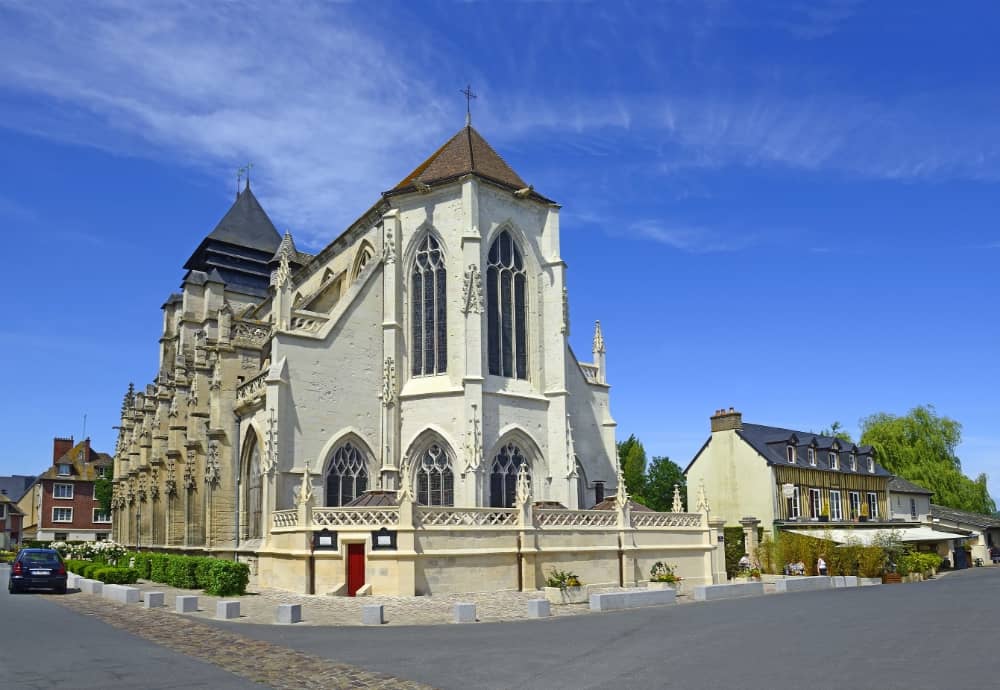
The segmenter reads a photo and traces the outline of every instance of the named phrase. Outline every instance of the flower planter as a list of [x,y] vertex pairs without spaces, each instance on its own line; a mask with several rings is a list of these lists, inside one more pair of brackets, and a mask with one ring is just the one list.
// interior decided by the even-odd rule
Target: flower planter
[[821,515],[820,517],[819,515],[819,522],[829,522],[829,516],[825,516]]
[[658,590],[673,589],[678,594],[682,594],[682,581],[668,582],[664,582],[648,581],[647,588],[651,590]]
[[587,593],[585,587],[569,587],[564,589],[556,587],[544,587],[545,597],[550,603],[556,605],[586,603],[588,599]]

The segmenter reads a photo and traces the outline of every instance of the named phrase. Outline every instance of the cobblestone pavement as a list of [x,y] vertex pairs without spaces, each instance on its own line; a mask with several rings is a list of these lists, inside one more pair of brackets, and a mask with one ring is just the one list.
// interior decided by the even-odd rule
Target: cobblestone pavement
[[377,690],[429,690],[430,686],[363,669],[355,666],[326,660],[263,641],[256,640],[194,620],[190,617],[175,615],[165,610],[148,610],[135,605],[120,604],[92,595],[75,593],[50,599],[78,613],[94,616],[111,625],[193,658],[201,659],[243,678],[279,690],[295,690],[299,688]]
[[[362,606],[370,604],[382,604],[387,626],[453,624],[453,607],[455,603],[476,603],[477,619],[482,622],[510,621],[527,619],[527,601],[545,597],[541,591],[525,592],[509,591],[413,597],[372,596],[368,597],[349,597],[322,595],[303,595],[275,589],[259,589],[242,596],[221,598],[208,596],[198,591],[177,589],[153,583],[140,582],[136,586],[142,590],[164,592],[167,610],[173,610],[175,595],[199,595],[199,608],[197,612],[183,615],[194,618],[214,618],[217,601],[240,601],[241,615],[237,622],[264,624],[275,623],[277,604],[302,604],[303,621],[295,625],[329,626],[361,626]],[[551,606],[552,616],[569,616],[590,614],[589,605],[585,604]],[[590,588],[591,593],[617,591],[621,588]],[[678,603],[685,603],[689,597],[679,596]]]

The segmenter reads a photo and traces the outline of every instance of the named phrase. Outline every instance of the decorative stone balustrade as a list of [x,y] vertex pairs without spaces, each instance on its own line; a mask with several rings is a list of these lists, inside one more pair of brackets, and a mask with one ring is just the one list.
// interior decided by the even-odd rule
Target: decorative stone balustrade
[[399,513],[398,508],[313,508],[312,513],[312,528],[352,526],[365,527],[379,527],[387,525],[395,525],[399,523]]
[[697,513],[679,513],[645,512],[636,511],[631,514],[633,528],[640,528],[698,527],[702,527],[703,514]]
[[293,311],[291,317],[291,330],[309,333],[316,333],[330,320],[324,316],[306,311]]
[[237,388],[236,403],[237,407],[255,403],[264,400],[266,395],[266,386],[265,379],[268,372],[264,371],[248,381],[244,383]]
[[442,507],[419,507],[416,512],[416,525],[423,528],[432,527],[510,527],[517,526],[517,513],[515,509],[503,508],[464,508]]
[[591,510],[544,509],[535,510],[535,521],[538,527],[545,528],[584,528],[588,527],[615,528],[618,524],[618,511]]
[[271,335],[271,330],[268,324],[248,322],[236,322],[232,328],[232,338],[235,343],[246,345],[253,347],[261,347],[267,342]]
[[298,512],[297,509],[276,511],[272,514],[273,524],[275,528],[294,528],[298,526]]

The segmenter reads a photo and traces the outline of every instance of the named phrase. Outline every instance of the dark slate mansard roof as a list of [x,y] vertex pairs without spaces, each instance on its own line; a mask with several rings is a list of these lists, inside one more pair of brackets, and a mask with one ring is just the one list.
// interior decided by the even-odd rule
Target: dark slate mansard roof
[[[797,458],[794,466],[820,470],[835,471],[831,466],[828,457],[835,444],[839,445],[840,472],[846,474],[866,474],[872,476],[893,476],[876,462],[874,474],[867,471],[867,457],[871,455],[873,450],[871,446],[855,444],[832,437],[824,436],[813,433],[746,423],[736,432],[761,455],[771,465],[789,466],[785,449],[790,442],[797,448]],[[850,468],[849,456],[852,451],[856,454],[859,463],[857,472],[852,472]],[[806,452],[808,447],[814,447],[816,451],[816,465],[810,465]]]
[[888,491],[895,493],[906,493],[932,496],[934,492],[920,486],[900,477],[897,476],[890,479],[888,485]]
[[210,276],[214,273],[226,283],[228,289],[260,297],[266,296],[270,281],[270,270],[268,265],[283,239],[253,193],[248,184],[213,230],[202,242],[183,267],[191,271],[199,271]]

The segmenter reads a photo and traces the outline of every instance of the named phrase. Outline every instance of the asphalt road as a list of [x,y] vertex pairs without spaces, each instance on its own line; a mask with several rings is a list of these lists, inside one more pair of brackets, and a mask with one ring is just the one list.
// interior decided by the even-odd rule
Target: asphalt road
[[193,659],[137,637],[108,625],[92,617],[75,613],[49,600],[59,595],[36,592],[10,595],[7,590],[9,566],[0,564],[0,689],[9,690],[63,688],[68,690],[144,688],[162,690],[177,688],[238,689],[261,687],[204,662]]
[[323,628],[238,625],[239,633],[310,653],[427,683],[442,688],[537,688],[546,690],[596,688],[721,688],[732,690],[770,688],[915,690],[925,688],[976,689],[1000,686],[1000,568],[979,568],[956,573],[923,583],[768,596],[748,599],[652,608],[617,613],[522,622],[419,627]]

